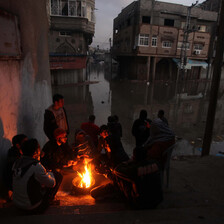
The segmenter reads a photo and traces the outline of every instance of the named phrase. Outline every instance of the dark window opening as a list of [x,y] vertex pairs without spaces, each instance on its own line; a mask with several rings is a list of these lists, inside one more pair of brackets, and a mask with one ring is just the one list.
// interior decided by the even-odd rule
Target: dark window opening
[[150,16],[142,16],[142,23],[150,24],[150,20],[151,20]]
[[165,19],[164,22],[164,26],[172,26],[173,28],[174,24],[174,20],[172,19]]
[[131,22],[129,18],[127,21],[127,26],[130,26]]

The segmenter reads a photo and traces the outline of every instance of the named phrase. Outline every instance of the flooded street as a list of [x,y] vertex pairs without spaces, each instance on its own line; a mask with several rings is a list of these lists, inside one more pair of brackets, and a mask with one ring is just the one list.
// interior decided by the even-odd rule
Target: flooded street
[[[179,83],[158,81],[154,83],[149,83],[137,81],[115,79],[111,80],[111,76],[110,72],[106,72],[104,68],[104,64],[91,64],[88,70],[88,81],[84,84],[69,84],[58,86],[53,86],[53,93],[59,93],[63,95],[65,99],[65,107],[67,111],[70,128],[69,142],[72,143],[73,141],[75,129],[79,128],[81,123],[87,121],[89,114],[95,114],[96,118],[95,123],[99,126],[107,123],[107,117],[111,115],[118,115],[121,124],[123,128],[123,134],[122,141],[127,152],[131,157],[135,142],[134,138],[131,133],[131,128],[134,121],[139,115],[140,109],[147,109],[149,119],[154,119],[157,115],[158,110],[163,109],[165,112],[165,117],[168,119],[169,125],[174,131],[181,145],[175,152],[178,155],[200,155],[200,150],[203,138],[209,101],[210,88],[211,82],[205,81],[191,81]],[[214,127],[213,141],[210,154],[216,154],[220,151],[224,151],[223,146],[224,115],[223,113],[224,99],[223,101],[224,88],[223,83],[221,83]]]

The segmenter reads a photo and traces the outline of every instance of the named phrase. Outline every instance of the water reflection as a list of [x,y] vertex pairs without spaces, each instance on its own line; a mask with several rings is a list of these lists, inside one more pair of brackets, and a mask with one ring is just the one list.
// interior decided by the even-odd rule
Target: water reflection
[[[194,149],[201,146],[204,133],[205,123],[209,100],[210,82],[200,81],[190,81],[181,83],[177,85],[175,82],[156,82],[153,84],[135,81],[115,79],[111,80],[110,72],[105,72],[104,64],[91,64],[88,69],[88,82],[82,85],[78,84],[59,86],[53,87],[53,93],[61,93],[65,98],[65,106],[67,110],[71,132],[69,141],[73,142],[74,133],[76,128],[79,128],[81,123],[87,120],[89,114],[95,113],[96,119],[96,125],[101,125],[107,123],[107,116],[117,114],[123,127],[123,141],[125,149],[131,156],[134,145],[134,139],[131,133],[131,129],[133,122],[138,116],[141,109],[146,109],[150,118],[155,118],[159,109],[163,109],[170,125],[178,137],[182,139],[182,148],[191,146],[189,154],[196,154],[200,152]],[[223,141],[223,134],[224,120],[222,111],[224,103],[223,99],[224,89],[223,83],[221,83],[218,104],[216,114],[216,121],[214,127],[214,140]]]

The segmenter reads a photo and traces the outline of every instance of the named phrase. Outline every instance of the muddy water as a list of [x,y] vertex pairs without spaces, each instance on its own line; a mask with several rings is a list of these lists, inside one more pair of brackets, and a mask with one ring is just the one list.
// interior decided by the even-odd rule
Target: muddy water
[[[95,123],[99,126],[107,123],[107,116],[117,114],[121,123],[123,128],[123,135],[122,140],[126,150],[130,156],[134,147],[134,138],[131,134],[131,128],[134,121],[139,115],[140,109],[146,109],[148,112],[148,117],[151,119],[156,118],[158,110],[163,109],[170,126],[174,131],[179,140],[179,143],[175,153],[179,155],[192,154],[200,155],[200,149],[202,142],[206,120],[208,106],[209,102],[210,86],[211,82],[199,81],[193,81],[183,82],[177,85],[175,82],[168,82],[158,81],[152,84],[144,82],[127,80],[111,79],[111,74],[105,70],[103,64],[92,64],[88,70],[88,81],[84,84],[71,84],[53,87],[53,93],[59,93],[65,96],[65,107],[67,110],[71,133],[69,137],[69,142],[72,143],[75,129],[79,128],[81,123],[87,121],[89,114],[95,114],[96,118]],[[223,111],[224,103],[224,87],[222,82],[220,86],[218,104],[216,114],[216,119],[214,127],[214,136],[211,150],[211,154],[216,154],[220,151],[224,151],[223,139],[224,137],[224,115]]]

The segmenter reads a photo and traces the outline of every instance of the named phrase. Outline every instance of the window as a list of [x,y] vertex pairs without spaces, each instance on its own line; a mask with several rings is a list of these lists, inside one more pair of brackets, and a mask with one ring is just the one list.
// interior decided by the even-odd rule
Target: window
[[152,37],[151,47],[152,46],[153,47],[157,47],[157,37]]
[[194,50],[202,50],[203,48],[203,44],[194,44]]
[[174,24],[174,20],[172,19],[164,19],[164,26],[172,26],[173,28]]
[[[51,0],[51,5],[50,3],[51,11],[51,15],[55,15],[70,16],[74,16],[87,17],[87,6],[85,1],[77,0]],[[91,19],[89,18],[88,18],[89,20]]]
[[162,47],[165,48],[171,48],[172,46],[172,42],[168,41],[163,41],[162,43]]
[[71,36],[73,34],[69,31],[60,31],[59,34],[61,36]]
[[202,32],[206,32],[206,26],[204,25],[198,25],[197,28],[198,31]]
[[181,22],[181,29],[184,29],[186,24],[186,22]]
[[137,45],[142,46],[149,46],[149,35],[147,34],[140,34],[139,37],[139,44]]
[[[181,49],[182,47],[185,48],[184,43],[182,42],[178,42],[177,47],[177,49]],[[190,43],[188,43],[190,42],[186,43],[186,49],[189,50],[190,48]]]
[[150,16],[142,16],[142,23],[149,24],[150,24],[150,20],[151,20]]

